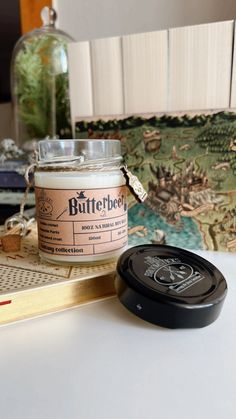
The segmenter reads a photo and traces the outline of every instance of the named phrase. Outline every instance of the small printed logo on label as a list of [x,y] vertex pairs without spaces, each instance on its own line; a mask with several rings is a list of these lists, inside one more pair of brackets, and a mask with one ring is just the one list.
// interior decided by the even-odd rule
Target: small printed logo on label
[[53,211],[53,206],[52,199],[49,197],[47,195],[44,189],[42,189],[40,194],[38,198],[38,202],[37,207],[40,215],[49,216],[51,216]]
[[163,286],[167,287],[171,290],[177,293],[181,293],[195,284],[205,277],[197,271],[193,269],[191,265],[184,263],[178,258],[166,258],[162,259],[158,257],[146,257],[144,261],[149,266],[144,275],[152,279],[157,283]]

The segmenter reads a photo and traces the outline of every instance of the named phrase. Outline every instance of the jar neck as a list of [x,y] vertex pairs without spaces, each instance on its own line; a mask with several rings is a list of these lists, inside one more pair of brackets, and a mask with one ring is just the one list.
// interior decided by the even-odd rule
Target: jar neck
[[121,161],[123,157],[119,156],[108,158],[92,160],[85,160],[84,162],[80,155],[79,157],[75,157],[70,159],[62,159],[64,158],[48,160],[39,161],[36,167],[36,171],[67,171],[80,171],[78,172],[87,171],[110,171],[117,170],[121,168]]
[[83,140],[71,139],[64,140],[54,139],[39,141],[38,150],[38,159],[37,164],[39,168],[50,168],[50,170],[61,170],[62,168],[65,170],[74,170],[78,171],[85,170],[105,170],[110,167],[119,167],[122,158],[121,155],[121,146],[119,140],[106,140],[102,139],[94,140],[87,139]]

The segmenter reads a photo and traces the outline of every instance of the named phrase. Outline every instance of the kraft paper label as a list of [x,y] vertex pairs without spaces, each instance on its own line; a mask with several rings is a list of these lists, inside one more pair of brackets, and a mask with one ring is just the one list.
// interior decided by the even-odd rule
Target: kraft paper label
[[39,249],[46,253],[57,255],[75,256],[90,255],[97,255],[118,250],[127,244],[127,210],[126,187],[124,186],[110,188],[81,190],[69,189],[55,189],[35,187],[36,205],[38,229],[38,241]]

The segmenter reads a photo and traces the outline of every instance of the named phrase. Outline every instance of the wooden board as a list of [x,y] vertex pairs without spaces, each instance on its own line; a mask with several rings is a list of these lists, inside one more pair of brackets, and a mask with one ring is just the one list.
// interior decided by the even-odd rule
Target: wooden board
[[[72,43],[69,48],[70,87],[72,122],[79,118],[92,116],[97,117],[118,116],[151,113],[166,112],[226,109],[230,106],[234,21],[225,21],[171,29],[102,39]],[[231,107],[235,107],[235,85],[233,81]],[[232,76],[235,81],[235,68]]]
[[85,41],[87,42],[70,43],[68,47],[69,69],[69,76],[70,98],[71,115],[72,127],[74,126],[75,119],[78,115],[83,116],[93,115],[93,105],[92,84],[91,67],[90,46],[89,42]]
[[124,81],[124,89],[125,111],[126,114],[155,112],[167,110],[168,96],[168,31],[158,31],[139,34],[130,35],[122,37],[123,53]]
[[229,107],[231,70],[232,62],[233,28],[233,21],[227,21],[179,28],[169,29],[169,111],[195,110],[204,109],[220,109]]
[[112,38],[100,39],[91,41],[91,61],[92,69],[93,87],[94,109],[94,115],[105,115],[110,113],[114,115],[124,113],[123,102],[123,99],[122,61],[121,38],[117,37]]
[[39,315],[45,314],[110,296],[115,295],[114,285],[114,281],[115,262],[111,262],[97,265],[63,266],[44,263],[39,259],[37,245],[37,236],[36,225],[31,232],[22,242],[22,247],[20,252],[12,253],[4,253],[0,247],[0,324],[6,323]]

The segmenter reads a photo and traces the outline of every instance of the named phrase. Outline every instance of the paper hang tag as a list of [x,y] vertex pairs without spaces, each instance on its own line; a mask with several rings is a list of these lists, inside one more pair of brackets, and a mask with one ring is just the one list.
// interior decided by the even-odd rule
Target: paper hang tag
[[126,179],[128,188],[129,188],[131,192],[139,202],[144,202],[146,199],[148,195],[139,179],[128,170],[127,166],[122,166],[121,169]]

